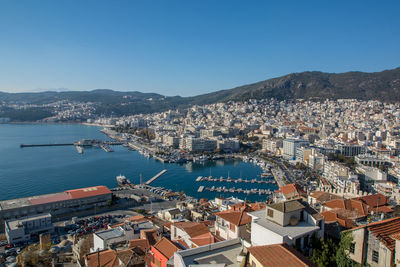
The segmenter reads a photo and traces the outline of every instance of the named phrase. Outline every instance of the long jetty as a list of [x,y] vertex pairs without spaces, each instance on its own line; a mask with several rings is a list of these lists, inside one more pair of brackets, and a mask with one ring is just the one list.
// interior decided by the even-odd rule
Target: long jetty
[[21,148],[26,147],[37,147],[54,146],[71,146],[75,144],[73,143],[57,143],[53,144],[20,144],[20,146]]
[[163,170],[147,181],[146,180],[145,185],[148,185],[158,178],[166,172],[168,171],[165,169]]
[[60,146],[73,146],[71,145],[80,146],[98,146],[100,147],[102,145],[108,146],[115,145],[122,145],[122,142],[112,141],[92,140],[79,140],[79,141],[72,143],[60,143],[40,144],[20,144],[21,149],[22,148],[27,147],[41,147]]

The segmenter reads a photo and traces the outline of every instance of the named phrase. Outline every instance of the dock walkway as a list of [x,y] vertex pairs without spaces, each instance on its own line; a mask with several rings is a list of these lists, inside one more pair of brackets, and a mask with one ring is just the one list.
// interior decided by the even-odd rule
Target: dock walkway
[[153,177],[147,181],[146,180],[145,185],[148,185],[158,178],[166,172],[168,171],[165,169],[163,170]]

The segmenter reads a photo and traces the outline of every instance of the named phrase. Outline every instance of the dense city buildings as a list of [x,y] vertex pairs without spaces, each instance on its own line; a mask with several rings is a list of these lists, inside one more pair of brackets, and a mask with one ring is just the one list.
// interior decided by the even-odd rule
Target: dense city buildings
[[[226,177],[198,177],[196,181],[242,183],[261,184],[276,183],[280,188],[276,190],[234,189],[214,186],[199,188],[199,195],[204,190],[221,192],[232,196],[209,199],[196,199],[183,193],[141,182],[135,186],[124,179],[115,190],[97,186],[44,195],[1,201],[0,215],[4,222],[8,243],[15,243],[20,247],[44,234],[50,234],[52,239],[58,242],[60,227],[69,229],[64,243],[72,242],[73,261],[80,266],[93,266],[107,262],[114,266],[192,266],[208,264],[266,266],[272,263],[292,262],[294,266],[313,266],[316,260],[314,242],[342,242],[344,235],[352,235],[352,240],[346,248],[348,260],[373,266],[393,266],[397,261],[397,246],[400,230],[396,225],[398,218],[400,163],[399,157],[400,141],[400,105],[349,99],[314,101],[280,101],[272,99],[213,104],[150,114],[119,117],[91,117],[87,123],[105,126],[102,132],[121,144],[162,162],[180,163],[191,162],[198,164],[225,158],[235,158],[260,166],[263,172],[256,180]],[[123,206],[119,203],[125,203],[122,210],[134,211],[133,215],[117,217],[118,215],[93,216],[89,219],[75,218],[70,222],[55,226],[56,218],[72,217],[72,212],[87,212]],[[253,202],[235,197],[238,192],[265,196],[262,202]],[[51,247],[60,255],[68,249]],[[9,248],[6,256],[18,253]],[[271,255],[271,261],[264,255]]]

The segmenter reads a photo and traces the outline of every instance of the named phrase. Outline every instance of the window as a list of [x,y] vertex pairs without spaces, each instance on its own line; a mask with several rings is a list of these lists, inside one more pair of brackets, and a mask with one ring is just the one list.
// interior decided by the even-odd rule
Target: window
[[352,243],[350,246],[350,253],[354,254],[355,252],[355,243]]
[[372,257],[372,261],[376,263],[380,262],[379,261],[379,252],[374,250],[373,249]]
[[234,232],[235,232],[235,225],[231,223],[230,224],[230,230]]
[[267,212],[268,217],[273,217],[273,210],[272,209],[268,209]]

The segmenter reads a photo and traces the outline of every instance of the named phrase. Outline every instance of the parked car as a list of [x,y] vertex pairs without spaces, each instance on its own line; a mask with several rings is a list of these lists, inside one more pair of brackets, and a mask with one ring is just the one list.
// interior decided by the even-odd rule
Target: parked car
[[14,247],[14,245],[10,243],[10,244],[5,245],[5,249],[10,249]]

